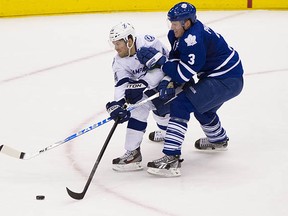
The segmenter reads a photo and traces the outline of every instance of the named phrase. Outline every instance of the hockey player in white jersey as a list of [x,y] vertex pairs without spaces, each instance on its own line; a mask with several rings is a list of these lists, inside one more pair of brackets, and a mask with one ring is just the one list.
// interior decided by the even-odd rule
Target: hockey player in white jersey
[[164,76],[162,70],[158,68],[153,69],[149,69],[138,61],[136,53],[138,48],[145,47],[153,47],[164,55],[168,56],[168,50],[160,41],[153,36],[149,35],[135,35],[134,27],[131,24],[122,22],[111,29],[109,38],[118,54],[114,57],[112,66],[115,80],[114,100],[106,105],[107,111],[113,119],[120,118],[120,124],[128,120],[125,143],[125,148],[126,152],[123,156],[113,159],[112,164],[112,169],[119,171],[130,171],[143,169],[141,164],[142,158],[140,147],[147,125],[147,119],[151,109],[153,112],[153,116],[156,121],[158,126],[161,130],[153,132],[149,134],[149,139],[153,141],[163,141],[169,118],[169,105],[165,104],[165,100],[155,99],[131,111],[127,111],[124,107],[125,103],[134,104],[149,97],[157,92],[157,86]]

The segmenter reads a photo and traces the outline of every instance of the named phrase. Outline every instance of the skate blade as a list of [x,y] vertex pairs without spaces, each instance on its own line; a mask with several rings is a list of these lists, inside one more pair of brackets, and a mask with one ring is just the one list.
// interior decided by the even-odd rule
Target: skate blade
[[180,168],[170,168],[169,170],[165,169],[149,168],[148,167],[147,171],[149,174],[165,177],[176,177],[181,176],[181,173]]
[[228,147],[214,148],[210,147],[205,149],[200,149],[196,148],[197,150],[202,151],[217,152],[227,151],[228,149]]
[[143,170],[143,167],[140,162],[135,162],[137,163],[124,164],[126,165],[114,164],[112,165],[112,169],[115,171],[122,172],[137,171]]

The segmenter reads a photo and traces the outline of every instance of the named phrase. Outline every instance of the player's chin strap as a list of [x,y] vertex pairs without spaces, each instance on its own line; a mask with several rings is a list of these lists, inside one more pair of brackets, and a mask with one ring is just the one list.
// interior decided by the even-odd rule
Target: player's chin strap
[[126,45],[128,49],[128,55],[130,58],[131,54],[131,50],[134,45],[134,40],[131,46],[128,45],[128,40],[126,44]]
[[[59,141],[40,150],[32,154],[28,154],[24,152],[15,149],[6,145],[0,145],[0,152],[12,157],[19,159],[27,160],[35,157],[45,152],[61,145],[86,133],[107,123],[113,119],[109,117],[105,119],[94,124],[71,135],[63,140]],[[150,97],[135,104],[127,107],[127,110],[130,111],[156,98],[160,96],[158,92]]]

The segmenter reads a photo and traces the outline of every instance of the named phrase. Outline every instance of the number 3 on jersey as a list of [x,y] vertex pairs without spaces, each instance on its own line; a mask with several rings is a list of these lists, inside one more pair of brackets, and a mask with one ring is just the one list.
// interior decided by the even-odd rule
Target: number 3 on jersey
[[188,62],[189,64],[194,65],[195,61],[195,54],[189,54],[188,56],[190,60]]

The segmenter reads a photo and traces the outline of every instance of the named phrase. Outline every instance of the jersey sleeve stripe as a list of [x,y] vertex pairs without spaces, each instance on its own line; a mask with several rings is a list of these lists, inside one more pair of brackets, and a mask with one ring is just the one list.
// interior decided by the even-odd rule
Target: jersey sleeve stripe
[[235,50],[233,50],[233,51],[227,59],[219,66],[212,71],[214,71],[218,70],[225,66],[233,57],[235,54]]
[[[193,70],[189,67],[189,66],[184,63],[185,62],[180,61],[177,67],[177,71],[179,75],[183,81],[188,82],[191,78],[193,75],[198,74]],[[185,68],[184,69],[182,73],[181,66]],[[187,74],[186,76],[183,74]],[[191,74],[186,73],[188,72]]]
[[214,77],[222,75],[226,73],[227,73],[234,68],[240,63],[240,59],[238,59],[238,60],[233,66],[228,69],[224,71],[216,72],[218,73],[213,73],[207,76],[210,77]]
[[124,84],[129,82],[129,78],[124,78],[120,80],[116,83],[115,87],[118,87]]

